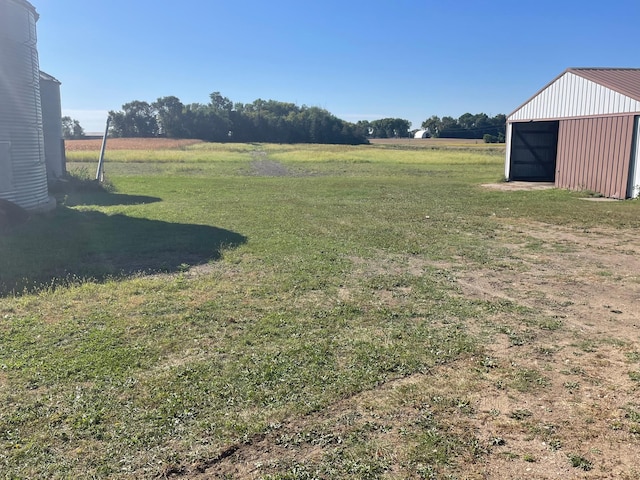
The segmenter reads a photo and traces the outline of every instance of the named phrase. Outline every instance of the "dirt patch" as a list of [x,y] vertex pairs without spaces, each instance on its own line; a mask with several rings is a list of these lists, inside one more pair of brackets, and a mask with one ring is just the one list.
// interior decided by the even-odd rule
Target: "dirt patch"
[[267,152],[260,150],[251,151],[252,160],[249,171],[245,173],[252,176],[275,177],[298,177],[309,176],[308,172],[301,171],[292,169],[279,162],[269,159]]
[[251,164],[251,175],[261,176],[276,177],[291,176],[291,174],[287,168],[283,165],[278,162],[266,159],[261,160],[254,160]]
[[[532,478],[636,478],[640,473],[640,458],[637,454],[640,442],[640,313],[637,308],[640,303],[640,243],[637,232],[600,229],[588,230],[531,223],[506,227],[504,234],[510,238],[515,230],[524,242],[509,246],[511,251],[502,270],[467,271],[459,276],[458,283],[464,296],[489,301],[506,301],[525,308],[524,312],[497,316],[485,328],[493,333],[495,341],[489,344],[488,354],[494,367],[486,371],[482,392],[475,400],[479,417],[471,422],[483,438],[495,437],[504,440],[485,460],[484,478],[513,478],[520,475]],[[517,422],[505,421],[505,413],[530,412]],[[519,389],[508,388],[517,378],[528,375],[530,385],[523,379]]]
[[616,202],[621,200],[619,199],[610,198],[604,197],[591,197],[587,198],[581,198],[580,200],[586,201],[597,202]]
[[496,190],[509,191],[536,190],[543,190],[555,188],[554,182],[533,182],[515,181],[510,182],[505,182],[486,184],[482,184],[483,187]]

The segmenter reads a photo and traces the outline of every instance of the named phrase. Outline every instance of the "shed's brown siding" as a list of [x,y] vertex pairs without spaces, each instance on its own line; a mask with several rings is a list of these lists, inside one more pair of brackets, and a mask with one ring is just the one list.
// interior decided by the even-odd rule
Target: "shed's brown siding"
[[569,119],[560,121],[559,128],[556,170],[556,187],[576,190],[588,189],[608,197],[622,199],[626,198],[633,137],[634,115],[602,117],[579,119]]

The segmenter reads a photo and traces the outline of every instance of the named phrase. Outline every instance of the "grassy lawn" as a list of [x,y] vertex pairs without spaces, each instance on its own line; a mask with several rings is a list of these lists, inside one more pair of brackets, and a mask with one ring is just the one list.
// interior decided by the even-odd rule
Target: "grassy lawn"
[[[533,240],[517,229],[529,222],[580,232],[590,229],[631,230],[640,227],[638,202],[601,203],[584,201],[580,193],[554,190],[506,192],[486,189],[480,185],[501,180],[504,154],[494,148],[415,148],[405,145],[338,146],[222,145],[201,143],[171,150],[111,150],[106,157],[109,191],[67,189],[58,195],[59,207],[0,237],[0,471],[3,478],[399,478],[468,478],[476,475],[503,437],[486,436],[463,425],[479,414],[472,401],[484,376],[500,370],[503,388],[518,395],[546,389],[549,372],[528,368],[515,371],[508,362],[496,362],[489,350],[497,337],[532,345],[536,337],[562,334],[564,323],[546,312],[509,299],[465,295],[456,279],[477,271],[518,270],[520,257],[563,248],[562,243]],[[94,172],[97,151],[68,151],[68,168],[75,172]],[[566,452],[566,468],[583,473],[595,462],[586,452]],[[527,409],[502,413],[505,422],[531,422]],[[257,460],[244,467],[229,461],[245,449]],[[632,404],[625,425],[631,428],[638,410]],[[533,454],[518,456],[525,466],[538,458]],[[627,368],[639,371],[637,357]],[[508,245],[523,246],[516,254]]]

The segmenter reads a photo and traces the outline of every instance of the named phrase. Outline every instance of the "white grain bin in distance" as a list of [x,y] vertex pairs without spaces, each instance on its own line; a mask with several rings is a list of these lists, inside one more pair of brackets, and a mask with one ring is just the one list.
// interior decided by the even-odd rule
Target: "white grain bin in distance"
[[53,184],[62,177],[66,172],[64,146],[64,142],[62,134],[62,115],[61,108],[60,87],[61,83],[56,79],[47,73],[40,71],[40,93],[42,113],[44,140],[44,147],[46,170],[49,184]]
[[36,23],[38,16],[33,6],[25,0],[0,0],[0,197],[31,211],[48,210],[55,207],[55,201],[49,197],[48,192],[44,150],[44,141],[39,81],[40,75],[37,46]]

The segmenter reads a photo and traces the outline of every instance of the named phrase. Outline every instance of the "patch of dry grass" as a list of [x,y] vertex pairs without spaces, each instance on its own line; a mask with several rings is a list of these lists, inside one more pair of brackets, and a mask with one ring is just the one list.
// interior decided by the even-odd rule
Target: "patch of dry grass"
[[[189,139],[148,138],[107,138],[107,148],[110,150],[179,150],[192,145],[203,143],[201,140]],[[78,139],[76,140],[65,140],[65,150],[70,152],[81,151],[100,151],[103,139]]]

